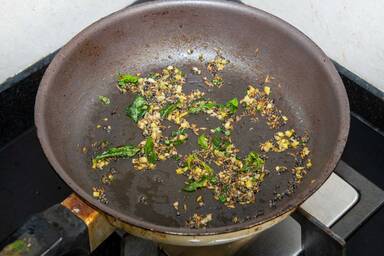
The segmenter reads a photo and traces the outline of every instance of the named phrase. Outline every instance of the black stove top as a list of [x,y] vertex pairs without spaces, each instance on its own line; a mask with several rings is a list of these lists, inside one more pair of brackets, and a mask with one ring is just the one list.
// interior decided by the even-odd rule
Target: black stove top
[[[18,137],[0,151],[1,172],[0,189],[4,206],[0,214],[2,222],[0,226],[0,240],[3,240],[32,214],[41,211],[62,200],[72,192],[56,174],[47,161],[42,151],[36,135],[36,128],[32,128]],[[363,123],[358,117],[352,115],[350,136],[345,150],[342,159],[384,190],[384,176],[381,171],[381,167],[384,166],[384,136]],[[369,253],[374,254],[384,249],[382,242],[384,219],[384,209],[381,209],[362,226],[349,240],[347,244],[348,255],[359,255],[363,253]],[[114,234],[92,255],[114,255],[122,240],[121,236]]]
[[[0,92],[0,190],[3,206],[0,212],[0,242],[6,238],[32,214],[42,211],[67,197],[71,192],[67,185],[59,178],[46,160],[36,136],[36,131],[33,125],[33,109],[35,95],[43,73],[53,55],[39,62],[21,76],[17,76],[11,81],[6,82],[8,89]],[[347,90],[352,112],[350,133],[342,159],[346,163],[379,187],[384,190],[384,132],[384,94],[342,67],[337,65]],[[347,255],[380,255],[384,250],[383,238],[384,234],[384,208],[381,208],[371,217],[347,240]],[[114,233],[91,255],[118,255],[123,235]]]

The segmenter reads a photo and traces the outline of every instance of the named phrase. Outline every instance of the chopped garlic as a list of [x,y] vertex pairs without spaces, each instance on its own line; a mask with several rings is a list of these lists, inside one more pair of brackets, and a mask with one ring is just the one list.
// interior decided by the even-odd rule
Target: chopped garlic
[[269,95],[271,90],[270,87],[266,86],[264,86],[264,93],[267,95]]

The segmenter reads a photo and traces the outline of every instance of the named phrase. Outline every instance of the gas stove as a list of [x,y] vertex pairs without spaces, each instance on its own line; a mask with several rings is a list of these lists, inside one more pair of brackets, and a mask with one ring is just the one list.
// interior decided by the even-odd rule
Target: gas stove
[[[197,255],[226,255],[231,254],[239,256],[258,255],[344,255],[347,250],[348,255],[375,254],[384,250],[384,246],[382,242],[384,221],[384,209],[380,208],[384,201],[384,176],[381,171],[384,164],[384,136],[383,132],[384,104],[382,93],[376,91],[373,87],[340,66],[336,64],[347,90],[351,106],[351,130],[345,151],[334,172],[322,187],[301,205],[298,210],[284,221],[261,233],[251,240],[208,248]],[[27,220],[30,215],[44,210],[54,204],[60,202],[70,194],[71,190],[56,174],[47,161],[40,147],[33,124],[33,106],[37,88],[43,73],[53,56],[51,55],[29,69],[23,79],[16,78],[12,86],[0,94],[0,170],[1,174],[0,185],[3,207],[0,213],[1,224],[0,229],[0,248],[13,231]],[[117,231],[112,235],[92,253],[93,256],[124,255],[184,255],[179,248],[164,246]]]
[[[384,192],[365,178],[344,162],[340,161],[334,172],[322,187],[301,205],[297,212],[287,219],[258,235],[250,241],[241,241],[226,245],[216,246],[214,251],[200,252],[194,255],[233,255],[237,256],[258,255],[271,255],[275,256],[296,255],[344,255],[347,240],[350,236],[384,201]],[[172,247],[161,247],[150,241],[134,237],[122,232],[119,236],[121,243],[121,253],[128,256],[139,255],[155,256],[162,255],[187,255]]]
[[[247,242],[241,242],[215,248],[215,254],[210,251],[207,255],[224,255],[229,252],[237,252],[233,255],[342,255],[352,239],[353,235],[369,218],[384,203],[384,192],[350,166],[360,162],[369,161],[372,156],[371,152],[363,152],[365,145],[377,141],[371,148],[379,158],[383,150],[379,142],[384,140],[382,135],[372,130],[353,114],[351,126],[351,134],[344,154],[335,171],[321,188],[315,193],[291,216]],[[2,178],[0,184],[5,207],[0,214],[3,221],[0,227],[0,240],[4,240],[12,231],[23,223],[29,215],[40,211],[64,199],[71,191],[60,179],[51,168],[44,155],[37,140],[35,128],[31,128],[23,134],[19,136],[0,151],[0,161],[2,165]],[[145,240],[120,232],[116,232],[99,247],[92,255],[165,255],[183,255],[175,253],[175,248],[160,247],[152,242]],[[377,163],[371,161],[366,168],[377,168],[381,160]],[[354,158],[355,154],[360,156],[359,160]],[[362,134],[367,137],[361,139]],[[361,170],[362,174],[368,170]],[[383,211],[379,211],[383,217]]]

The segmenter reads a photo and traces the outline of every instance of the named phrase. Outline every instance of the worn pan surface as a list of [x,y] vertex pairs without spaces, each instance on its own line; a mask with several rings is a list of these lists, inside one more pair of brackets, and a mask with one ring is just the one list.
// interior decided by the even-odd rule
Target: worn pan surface
[[[83,31],[62,48],[50,65],[43,78],[36,101],[35,117],[38,135],[46,155],[57,172],[75,192],[99,209],[127,223],[160,232],[179,234],[211,234],[235,231],[271,220],[296,207],[321,186],[333,170],[344,148],[349,126],[349,107],[344,87],[333,65],[323,52],[303,34],[288,24],[265,12],[236,3],[212,1],[193,1],[178,1],[156,2],[131,7],[113,14],[95,23]],[[194,65],[204,69],[197,56],[202,53],[207,59],[213,58],[215,54],[214,48],[220,48],[223,55],[231,61],[223,73],[225,86],[207,93],[221,103],[234,97],[242,98],[249,84],[258,84],[269,74],[275,78],[272,83],[272,92],[277,104],[289,118],[288,126],[300,132],[308,131],[311,137],[310,145],[313,161],[313,168],[298,187],[294,195],[284,198],[271,208],[269,201],[275,197],[274,192],[284,192],[291,177],[289,173],[278,175],[272,171],[262,185],[255,204],[229,209],[212,199],[211,191],[203,190],[190,194],[180,191],[186,178],[175,174],[176,165],[174,161],[160,162],[157,170],[141,172],[133,170],[130,159],[120,160],[111,164],[118,172],[112,185],[105,186],[109,204],[103,204],[91,197],[92,187],[100,185],[100,177],[106,171],[93,171],[90,166],[90,160],[94,152],[82,153],[82,147],[89,147],[92,143],[106,139],[116,146],[128,143],[137,143],[143,139],[138,128],[124,115],[124,109],[132,100],[132,95],[120,94],[115,86],[117,72],[147,73],[171,64],[176,65],[187,71]],[[259,143],[271,137],[273,132],[260,123],[253,126],[255,130],[249,131],[250,124],[245,120],[235,128],[233,139],[243,152],[258,149]],[[207,229],[190,229],[185,227],[185,218],[196,212],[201,214],[212,213],[214,219]],[[200,78],[188,76],[186,90],[196,88],[207,91]],[[177,217],[172,205],[176,201],[188,204],[187,212]],[[272,156],[266,165],[270,169],[277,163],[287,161],[284,155]],[[196,138],[191,135],[190,141],[179,150],[185,153],[196,147]],[[205,207],[196,209],[195,198],[201,194],[205,197]],[[100,105],[98,95],[110,96],[112,103],[108,106]],[[195,119],[204,120],[206,127],[217,127],[215,120],[206,120],[201,116]],[[111,133],[95,127],[111,125]],[[236,224],[232,223],[232,216],[238,216],[241,222]],[[194,49],[193,55],[186,52],[189,48]],[[102,121],[105,116],[109,121]]]

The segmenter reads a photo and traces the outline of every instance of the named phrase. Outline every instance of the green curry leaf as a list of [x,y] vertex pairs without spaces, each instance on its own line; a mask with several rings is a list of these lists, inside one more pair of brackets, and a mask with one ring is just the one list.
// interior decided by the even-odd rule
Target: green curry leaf
[[215,149],[220,150],[221,150],[221,147],[222,141],[219,135],[218,134],[214,134],[214,135],[212,139],[212,143]]
[[256,172],[262,169],[263,166],[265,162],[259,155],[257,152],[253,151],[246,156],[243,162],[243,171],[248,172]]
[[214,134],[215,133],[218,133],[223,132],[224,129],[221,127],[217,127],[213,129]]
[[124,145],[126,146],[116,147],[112,147],[98,155],[96,155],[94,159],[97,160],[101,160],[111,158],[123,158],[132,157],[136,155],[140,149],[137,147],[133,145]]
[[191,192],[195,191],[200,188],[206,187],[209,183],[213,184],[217,183],[217,179],[214,175],[214,171],[212,167],[211,167],[203,161],[199,159],[196,155],[197,154],[189,154],[186,160],[186,167],[190,170],[197,166],[203,167],[206,172],[206,176],[205,174],[200,180],[195,180],[191,179],[187,182],[185,187],[182,189],[187,192]]
[[224,194],[220,194],[218,198],[221,203],[225,203],[227,201],[227,197],[226,194],[222,193]]
[[225,108],[227,108],[230,114],[234,114],[238,109],[238,104],[239,106],[238,99],[236,98],[234,98],[230,100],[225,104]]
[[163,118],[167,118],[169,114],[173,112],[173,111],[177,109],[178,105],[178,103],[169,103],[160,110],[160,116]]
[[182,144],[186,142],[187,140],[188,139],[179,140],[181,139],[176,139],[174,140],[170,143],[174,146],[177,146]]
[[148,137],[144,146],[144,153],[150,163],[154,163],[158,160],[157,155],[154,149],[154,143],[152,137]]
[[221,151],[225,151],[227,147],[231,144],[230,141],[229,139],[228,141],[228,137],[231,133],[232,132],[221,127],[217,127],[213,130],[214,134],[212,140],[212,142],[214,149]]
[[203,149],[208,149],[208,147],[209,139],[203,134],[199,136],[198,139],[198,145]]
[[137,85],[139,81],[139,77],[137,76],[132,75],[128,74],[123,74],[119,76],[118,82],[118,86],[120,89],[124,89],[129,85]]
[[188,156],[186,160],[186,164],[189,169],[193,168],[192,167],[192,165],[195,159],[197,159],[196,155],[195,154],[192,154],[188,155]]
[[172,137],[177,137],[175,136],[181,135],[186,133],[185,129],[180,129],[176,131],[172,131]]
[[219,106],[218,104],[212,101],[201,100],[197,100],[199,101],[194,102],[191,107],[188,108],[189,113],[196,114],[200,112],[214,108]]
[[133,103],[126,108],[126,115],[133,119],[133,121],[137,123],[141,118],[143,118],[147,111],[149,107],[147,102],[145,98],[141,96],[137,96],[134,100]]
[[184,191],[189,192],[193,192],[200,188],[203,188],[207,186],[208,181],[209,180],[205,177],[200,180],[196,181],[191,181],[185,185],[185,187],[183,189]]

